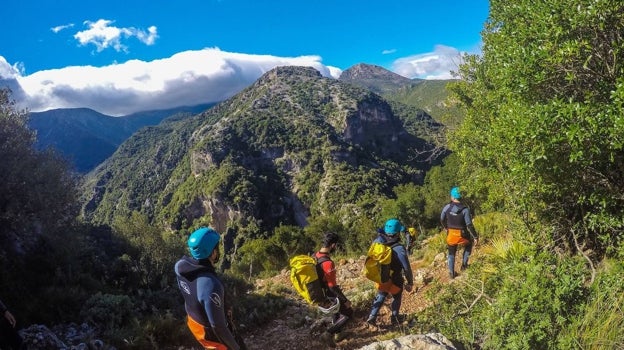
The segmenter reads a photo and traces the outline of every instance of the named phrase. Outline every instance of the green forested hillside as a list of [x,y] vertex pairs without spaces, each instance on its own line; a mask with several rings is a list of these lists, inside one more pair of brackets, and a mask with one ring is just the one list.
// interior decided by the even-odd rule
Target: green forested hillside
[[392,72],[382,67],[366,64],[358,64],[344,71],[339,79],[354,85],[363,87],[381,95],[387,100],[398,102],[403,105],[415,107],[431,115],[436,121],[445,125],[449,128],[455,129],[463,118],[463,111],[459,108],[458,101],[450,96],[447,87],[453,80],[435,80],[409,79]]
[[390,100],[399,102],[403,104],[417,107],[425,111],[433,117],[437,121],[447,126],[447,128],[454,129],[460,124],[464,116],[463,112],[459,105],[458,101],[450,94],[447,88],[454,80],[423,80],[417,84],[403,87],[394,91],[386,93],[382,96]]
[[36,144],[37,148],[42,149],[50,148],[55,150],[69,162],[78,173],[85,174],[92,170],[107,158],[114,153],[120,144],[140,128],[151,125],[157,125],[164,119],[180,113],[189,114],[195,114],[209,108],[214,104],[206,104],[194,106],[185,106],[171,109],[139,112],[127,116],[111,117],[86,108],[58,109],[41,112],[30,112],[28,126],[37,133]]

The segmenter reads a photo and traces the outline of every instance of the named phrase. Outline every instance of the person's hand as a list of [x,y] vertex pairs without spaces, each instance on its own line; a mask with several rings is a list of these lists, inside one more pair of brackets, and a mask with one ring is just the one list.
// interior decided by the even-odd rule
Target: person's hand
[[352,304],[350,301],[346,301],[344,305],[345,305],[346,308],[351,308]]
[[405,290],[409,293],[411,293],[413,289],[413,285],[412,284],[409,284],[405,285]]
[[14,317],[11,313],[12,312],[8,311],[9,310],[5,311],[4,316],[8,321],[10,323],[12,327],[15,327],[16,323],[16,321]]

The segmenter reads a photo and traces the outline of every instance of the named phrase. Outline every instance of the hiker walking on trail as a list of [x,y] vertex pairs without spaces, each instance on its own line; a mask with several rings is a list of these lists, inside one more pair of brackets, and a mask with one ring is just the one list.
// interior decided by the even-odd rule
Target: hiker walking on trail
[[12,313],[8,309],[2,301],[0,301],[0,349],[15,349],[13,350],[23,349],[24,347],[23,341],[16,329],[16,320]]
[[461,203],[460,200],[462,197],[458,187],[453,187],[450,191],[451,201],[445,205],[441,212],[440,221],[447,233],[447,238],[448,256],[447,260],[450,278],[452,279],[456,276],[455,269],[455,257],[458,246],[463,244],[464,248],[462,259],[461,270],[465,270],[468,266],[468,262],[472,249],[478,242],[478,235],[473,224],[469,208]]
[[217,275],[214,266],[220,258],[219,244],[221,236],[211,228],[202,227],[191,234],[187,242],[191,257],[187,256],[182,257],[175,265],[175,270],[180,290],[184,298],[187,315],[187,325],[197,340],[205,349],[232,350],[244,349],[244,344],[237,342],[234,335],[228,326],[226,315],[223,284]]
[[314,255],[320,268],[319,275],[322,281],[322,285],[325,296],[331,299],[337,299],[339,303],[339,310],[333,316],[333,320],[332,324],[327,330],[328,333],[333,335],[339,333],[342,329],[347,321],[353,316],[353,310],[351,306],[351,302],[346,297],[337,283],[336,276],[336,270],[334,262],[330,259],[330,253],[335,250],[340,240],[338,234],[331,232],[327,232],[323,238],[322,247]]
[[[400,324],[403,318],[399,313],[402,300],[403,289],[410,293],[413,288],[413,276],[406,248],[400,242],[401,235],[398,233],[406,231],[398,219],[391,219],[386,222],[382,233],[379,233],[373,243],[381,243],[392,248],[390,264],[386,267],[382,267],[381,276],[381,282],[377,286],[378,292],[374,300],[372,309],[366,322],[372,325],[376,325],[376,319],[381,308],[387,296],[392,294],[391,313],[391,324]],[[404,275],[407,282],[405,285]]]

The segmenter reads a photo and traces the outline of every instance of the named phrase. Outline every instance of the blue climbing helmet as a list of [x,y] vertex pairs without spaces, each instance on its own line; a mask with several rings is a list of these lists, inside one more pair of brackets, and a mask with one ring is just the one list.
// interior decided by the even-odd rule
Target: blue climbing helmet
[[450,191],[450,195],[452,198],[459,199],[461,198],[461,193],[460,195],[459,187],[453,187]]
[[384,226],[384,232],[388,235],[394,235],[405,230],[405,228],[403,227],[398,219],[391,219],[387,220]]
[[216,231],[211,228],[207,227],[202,227],[193,232],[190,236],[187,242],[190,252],[193,257],[198,260],[208,258],[218,244],[220,240],[220,235]]

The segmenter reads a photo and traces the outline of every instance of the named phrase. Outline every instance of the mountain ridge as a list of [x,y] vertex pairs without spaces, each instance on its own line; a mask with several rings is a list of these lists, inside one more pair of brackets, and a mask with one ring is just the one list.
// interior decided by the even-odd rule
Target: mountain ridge
[[37,132],[36,148],[40,149],[53,148],[66,158],[76,171],[85,174],[113,154],[120,144],[136,131],[145,126],[156,125],[166,118],[179,114],[193,114],[211,107],[213,103],[194,106],[184,106],[170,109],[139,112],[125,116],[117,117],[109,116],[87,108],[56,109],[43,112],[30,112],[29,117],[29,127]]
[[[301,222],[294,218],[339,211],[343,201],[357,203],[366,192],[375,197],[390,193],[394,185],[407,182],[422,182],[424,171],[433,164],[424,157],[415,156],[406,160],[404,155],[431,152],[436,146],[403,128],[404,122],[380,96],[369,91],[337,80],[323,77],[315,69],[299,67],[278,67],[266,73],[253,84],[235,96],[196,116],[143,129],[124,142],[115,154],[90,174],[85,190],[84,214],[87,218],[104,223],[121,211],[141,211],[158,221],[171,223],[170,229],[179,230],[203,219],[222,231],[236,221],[248,222],[250,217],[266,230],[281,224],[294,224]],[[427,120],[423,125],[437,125],[430,116],[410,109],[409,118]]]

